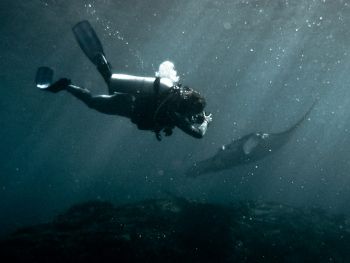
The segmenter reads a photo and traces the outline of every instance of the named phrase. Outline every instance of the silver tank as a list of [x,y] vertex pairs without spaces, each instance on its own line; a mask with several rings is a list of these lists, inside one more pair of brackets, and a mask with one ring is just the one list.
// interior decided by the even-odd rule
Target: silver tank
[[[109,88],[111,92],[125,93],[137,95],[137,94],[148,95],[152,95],[154,92],[154,81],[157,79],[154,77],[145,77],[135,76],[123,74],[112,74],[109,83]],[[175,85],[173,81],[167,78],[160,78],[160,88],[159,92],[161,93],[167,90]]]

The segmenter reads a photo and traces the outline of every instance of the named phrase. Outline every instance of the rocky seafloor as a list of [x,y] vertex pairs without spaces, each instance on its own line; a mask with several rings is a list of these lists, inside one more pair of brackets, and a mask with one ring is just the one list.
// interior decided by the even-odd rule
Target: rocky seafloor
[[143,201],[135,204],[115,206],[107,202],[93,201],[73,206],[66,212],[58,216],[50,223],[20,229],[0,242],[0,262],[197,262],[299,262],[350,262],[350,220],[344,216],[330,215],[321,210],[296,208],[277,204],[254,202],[242,202],[227,206],[192,202],[181,199],[174,198],[168,199]]

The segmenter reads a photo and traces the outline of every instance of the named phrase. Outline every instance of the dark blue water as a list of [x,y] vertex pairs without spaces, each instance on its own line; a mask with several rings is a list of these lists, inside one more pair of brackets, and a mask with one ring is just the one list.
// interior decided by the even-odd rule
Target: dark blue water
[[[165,196],[167,192],[201,201],[228,203],[243,199],[270,201],[310,207],[319,206],[332,212],[349,213],[350,190],[349,163],[350,143],[349,135],[350,127],[350,0],[281,1],[255,0],[214,1],[210,0],[138,1],[105,0],[97,1],[34,0],[30,1],[2,0],[0,4],[0,81],[1,85],[0,108],[0,214],[1,234],[7,233],[20,226],[45,221],[72,204],[93,199],[99,199],[122,203]],[[162,60],[174,61],[182,82],[201,92],[208,100],[207,108],[215,118],[205,138],[196,140],[176,129],[173,135],[159,143],[151,132],[139,131],[128,119],[100,114],[91,110],[67,93],[49,94],[34,88],[34,76],[38,66],[46,65],[53,68],[57,77],[70,77],[75,84],[88,88],[96,94],[107,93],[104,82],[94,67],[81,51],[71,31],[73,24],[88,19],[100,37],[108,58],[118,72],[152,77]],[[306,122],[296,131],[289,143],[276,154],[251,165],[193,179],[184,177],[184,169],[196,161],[212,156],[221,145],[253,131],[278,132],[289,127],[302,116],[316,99],[319,100]]]

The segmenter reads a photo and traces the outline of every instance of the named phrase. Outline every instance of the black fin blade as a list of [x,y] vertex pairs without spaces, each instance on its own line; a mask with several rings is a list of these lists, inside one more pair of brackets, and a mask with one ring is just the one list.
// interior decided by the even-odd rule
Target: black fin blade
[[96,61],[101,54],[104,55],[104,53],[102,45],[96,33],[89,22],[88,23],[87,19],[76,24],[72,29],[76,39],[79,44],[79,45],[83,51],[90,60],[94,64],[98,67],[98,61]]
[[52,84],[53,76],[54,73],[52,69],[47,67],[39,67],[37,71],[35,80],[36,84],[36,87],[41,89],[45,89],[47,88]]

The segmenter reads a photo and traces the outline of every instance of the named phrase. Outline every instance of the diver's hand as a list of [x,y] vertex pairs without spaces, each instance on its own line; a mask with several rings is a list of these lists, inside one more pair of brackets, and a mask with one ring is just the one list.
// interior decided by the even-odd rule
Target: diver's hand
[[200,130],[201,136],[202,137],[204,136],[207,130],[209,124],[212,120],[212,114],[207,115],[205,114],[207,113],[203,112],[204,121],[203,122],[198,128]]
[[212,114],[211,113],[208,115],[207,116],[205,112],[204,115],[204,123],[205,121],[208,125],[211,121],[212,123]]

